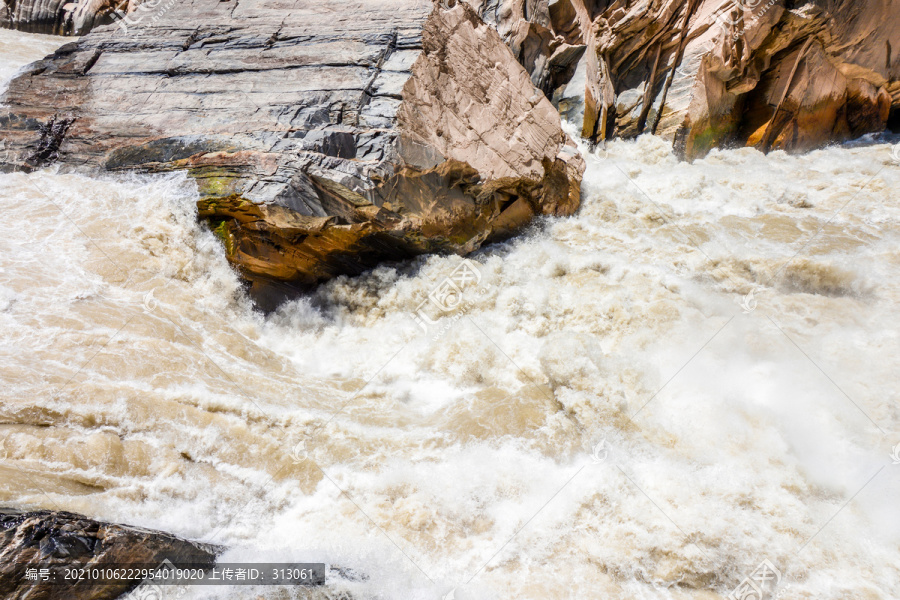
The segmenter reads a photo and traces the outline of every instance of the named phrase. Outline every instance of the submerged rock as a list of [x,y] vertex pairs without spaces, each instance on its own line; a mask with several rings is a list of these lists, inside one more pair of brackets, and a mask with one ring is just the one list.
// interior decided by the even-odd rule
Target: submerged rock
[[11,107],[0,123],[11,168],[35,169],[59,160],[63,168],[154,171],[187,170],[197,181],[201,194],[199,211],[225,243],[231,261],[253,285],[259,299],[270,291],[360,272],[382,261],[431,252],[469,253],[485,243],[511,235],[537,215],[569,215],[578,207],[584,162],[562,128],[558,113],[492,27],[467,5],[454,2],[433,5],[425,0],[363,0],[349,10],[345,2],[250,0],[197,0],[157,4],[157,11],[132,14],[135,26],[101,26],[14,79],[1,101]]
[[[175,564],[190,564],[211,567],[215,564],[215,548],[186,541],[167,534],[128,526],[103,523],[73,513],[49,511],[23,512],[0,508],[0,596],[6,600],[63,600],[80,599],[103,600],[117,598],[140,583],[140,579],[128,582],[99,585],[68,585],[43,581],[40,574],[41,569],[77,568],[138,565],[159,565],[166,559]],[[38,571],[38,581],[30,580],[26,576],[30,568]]]

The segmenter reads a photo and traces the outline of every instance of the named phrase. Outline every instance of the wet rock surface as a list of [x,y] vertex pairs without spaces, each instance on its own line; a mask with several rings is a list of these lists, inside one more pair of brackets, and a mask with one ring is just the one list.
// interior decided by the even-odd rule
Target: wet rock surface
[[100,585],[86,585],[82,582],[73,585],[29,580],[26,576],[29,569],[45,569],[140,565],[158,565],[168,560],[175,564],[192,564],[212,567],[215,563],[215,548],[183,540],[168,534],[122,525],[103,523],[73,513],[49,511],[24,512],[0,508],[0,596],[6,600],[64,600],[79,599],[102,600],[117,598],[139,584],[140,580]]

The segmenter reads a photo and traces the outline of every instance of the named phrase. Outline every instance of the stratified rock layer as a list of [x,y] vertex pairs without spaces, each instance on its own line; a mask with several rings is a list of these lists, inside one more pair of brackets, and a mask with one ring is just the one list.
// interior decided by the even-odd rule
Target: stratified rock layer
[[[900,124],[900,6],[893,0],[462,0],[496,30],[539,89],[552,99],[563,115],[577,123],[584,138],[600,140],[652,132],[672,140],[685,157],[701,156],[714,147],[746,144],[767,151],[771,149],[802,150],[884,129],[888,122]],[[14,6],[5,26],[46,28],[45,23],[63,24],[56,31],[78,31],[109,18],[108,0],[86,0],[65,4],[59,1],[3,0]],[[142,4],[130,2],[130,18],[142,19],[147,6],[164,0],[148,0]]]
[[227,245],[229,257],[260,292],[280,282],[299,285],[363,271],[381,261],[430,252],[469,253],[483,243],[510,235],[538,214],[570,215],[578,206],[583,161],[561,128],[560,117],[495,31],[464,3],[446,7],[419,0],[363,0],[349,3],[306,0],[197,0],[160,4],[154,13],[131,12],[135,26],[103,26],[34,66],[12,82],[2,101],[11,108],[0,124],[13,167],[31,169],[58,161],[66,168],[157,171],[186,169],[198,182],[202,196],[198,208]]
[[[141,579],[98,585],[75,582],[72,586],[61,582],[49,582],[40,578],[41,569],[54,570],[64,568],[83,568],[157,566],[167,560],[176,565],[187,564],[209,567],[215,565],[215,556],[210,548],[179,539],[167,534],[126,526],[103,523],[78,515],[64,512],[40,511],[25,513],[0,508],[0,596],[5,600],[70,600],[74,598],[97,600],[113,599],[139,584]],[[36,582],[25,577],[30,569],[34,569],[39,578]]]

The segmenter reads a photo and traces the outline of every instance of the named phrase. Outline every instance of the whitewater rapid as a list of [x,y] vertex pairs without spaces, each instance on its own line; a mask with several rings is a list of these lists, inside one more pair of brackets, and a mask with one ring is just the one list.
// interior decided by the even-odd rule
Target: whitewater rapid
[[[0,503],[24,508],[56,508],[157,529],[229,547],[224,561],[325,561],[365,575],[331,580],[330,593],[366,598],[486,600],[500,598],[723,599],[765,559],[779,570],[779,599],[900,598],[900,465],[890,456],[900,441],[897,375],[900,364],[900,155],[891,136],[876,136],[798,156],[747,149],[716,151],[692,164],[677,161],[664,139],[647,136],[586,152],[582,210],[574,217],[541,220],[525,234],[467,257],[428,257],[333,281],[265,316],[254,311],[217,241],[196,219],[196,189],[187,176],[0,174]],[[50,51],[62,40],[0,30],[1,78]],[[441,312],[428,297],[463,269],[474,276],[456,309]],[[285,589],[188,589],[183,598],[289,598]],[[435,324],[422,328],[416,318],[423,309]]]

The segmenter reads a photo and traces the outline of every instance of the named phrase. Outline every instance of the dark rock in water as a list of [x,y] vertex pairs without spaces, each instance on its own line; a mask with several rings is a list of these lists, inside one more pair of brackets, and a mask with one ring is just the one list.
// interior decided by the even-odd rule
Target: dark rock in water
[[12,81],[1,102],[10,107],[0,123],[7,150],[6,168],[31,169],[56,161],[65,170],[188,171],[200,188],[199,212],[224,242],[230,260],[252,284],[257,297],[347,274],[357,274],[381,262],[433,252],[467,253],[519,231],[536,215],[570,215],[578,208],[584,162],[562,128],[558,113],[497,33],[464,3],[420,0],[361,0],[353,3],[316,0],[155,1],[154,8],[129,12],[130,24],[103,26],[38,63]]
[[51,164],[57,160],[59,156],[59,148],[69,127],[72,123],[74,119],[59,119],[54,118],[41,128],[41,137],[38,143],[38,147],[34,154],[28,157],[25,162],[26,168],[39,168],[45,164]]
[[106,566],[151,565],[156,566],[168,560],[177,565],[184,564],[202,565],[211,568],[215,563],[215,548],[183,540],[167,534],[128,526],[103,523],[72,513],[48,511],[22,512],[0,508],[0,598],[7,600],[97,600],[114,599],[137,586],[141,580],[100,585],[66,585],[26,579],[26,573],[33,569],[81,568]]

